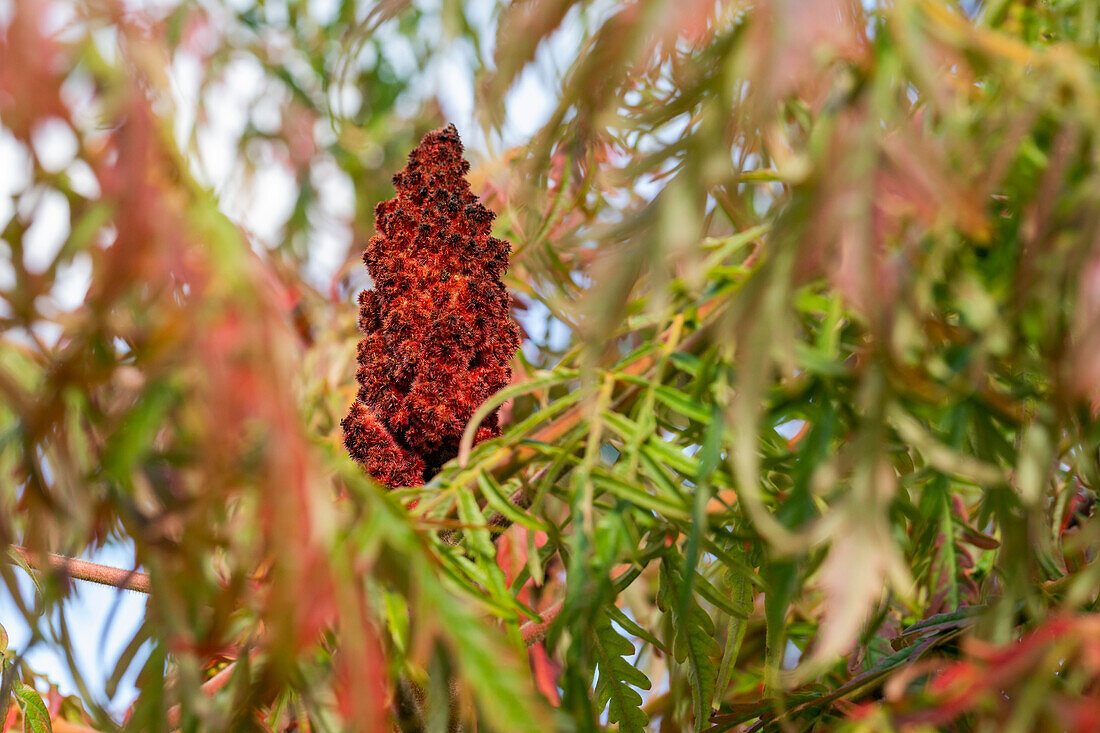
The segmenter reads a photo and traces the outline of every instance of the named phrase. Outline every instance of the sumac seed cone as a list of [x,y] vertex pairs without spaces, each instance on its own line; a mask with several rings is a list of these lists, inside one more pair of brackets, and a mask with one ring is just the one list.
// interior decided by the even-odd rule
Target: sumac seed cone
[[[494,214],[478,201],[464,175],[470,170],[455,126],[449,125],[426,135],[410,155],[408,164],[393,177],[397,197],[379,204],[375,211],[376,234],[369,240],[363,258],[375,287],[359,294],[359,324],[364,336],[358,345],[358,394],[342,424],[346,449],[375,479],[389,487],[419,485],[431,478],[444,463],[457,455],[460,438],[471,415],[487,398],[510,382],[510,361],[519,346],[519,329],[510,316],[510,297],[500,278],[508,264],[510,244],[489,234]],[[479,426],[477,442],[501,434],[496,410]]]

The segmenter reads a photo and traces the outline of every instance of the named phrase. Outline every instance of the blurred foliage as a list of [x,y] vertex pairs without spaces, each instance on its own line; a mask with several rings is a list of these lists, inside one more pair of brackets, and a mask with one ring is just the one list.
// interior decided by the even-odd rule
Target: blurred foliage
[[[35,571],[32,597],[20,593],[20,553],[0,573],[32,630],[30,646],[49,645],[70,660],[80,694],[65,697],[4,642],[0,725],[53,730],[713,730],[1096,730],[1100,703],[1098,459],[1100,394],[1100,4],[1093,2],[598,0],[149,2],[8,0],[0,3],[0,144],[10,160],[0,207],[0,544],[73,556],[128,542],[151,583],[145,618],[107,680],[81,678],[71,652],[74,636],[92,633],[64,605],[73,588],[65,570]],[[426,486],[385,492],[342,455],[338,422],[354,395],[355,292],[370,285],[358,260],[377,202],[393,196],[389,178],[422,133],[446,123],[431,81],[458,63],[474,74],[473,181],[515,251],[507,281],[527,337],[510,385],[482,409],[502,403],[503,437],[468,448]],[[514,146],[518,83],[530,69],[541,69],[553,105],[541,130]],[[275,167],[293,182],[285,221],[265,222],[273,237],[248,231],[249,211],[272,211],[263,173]],[[123,720],[108,713],[109,700],[132,667],[141,693]],[[353,244],[334,266],[321,242],[342,236]],[[333,213],[340,184],[351,190],[350,204]]]

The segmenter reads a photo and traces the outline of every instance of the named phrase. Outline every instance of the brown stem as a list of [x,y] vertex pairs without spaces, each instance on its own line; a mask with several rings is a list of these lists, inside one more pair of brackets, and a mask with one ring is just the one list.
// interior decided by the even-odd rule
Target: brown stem
[[541,612],[541,621],[530,621],[526,623],[519,629],[526,646],[530,647],[544,639],[550,627],[562,610],[563,602],[559,601]]
[[28,566],[34,570],[41,572],[47,569],[61,570],[71,578],[144,593],[150,593],[150,580],[148,574],[135,570],[126,570],[50,553],[38,553],[20,546],[12,545],[12,549],[16,551]]

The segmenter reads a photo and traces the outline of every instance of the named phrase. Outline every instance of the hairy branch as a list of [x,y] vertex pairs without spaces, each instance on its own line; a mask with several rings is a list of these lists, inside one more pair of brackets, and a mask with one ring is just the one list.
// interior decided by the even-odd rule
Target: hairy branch
[[530,647],[538,643],[544,639],[550,627],[562,610],[563,602],[559,601],[540,613],[542,620],[538,622],[532,621],[527,622],[519,629],[526,646]]
[[41,572],[48,570],[62,570],[71,578],[148,594],[150,590],[150,580],[148,574],[135,570],[126,570],[51,553],[38,553],[20,546],[11,546],[31,569]]

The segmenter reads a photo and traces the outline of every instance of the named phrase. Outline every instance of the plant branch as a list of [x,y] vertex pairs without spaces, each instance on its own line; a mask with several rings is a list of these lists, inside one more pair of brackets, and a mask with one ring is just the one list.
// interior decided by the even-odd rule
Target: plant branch
[[559,601],[541,612],[542,621],[530,621],[521,626],[520,631],[522,637],[527,647],[533,646],[544,639],[550,627],[561,612],[563,605],[563,601]]
[[148,594],[150,590],[150,579],[148,574],[135,570],[122,569],[51,553],[38,553],[20,546],[11,546],[31,569],[40,572],[48,570],[61,570],[71,578]]

